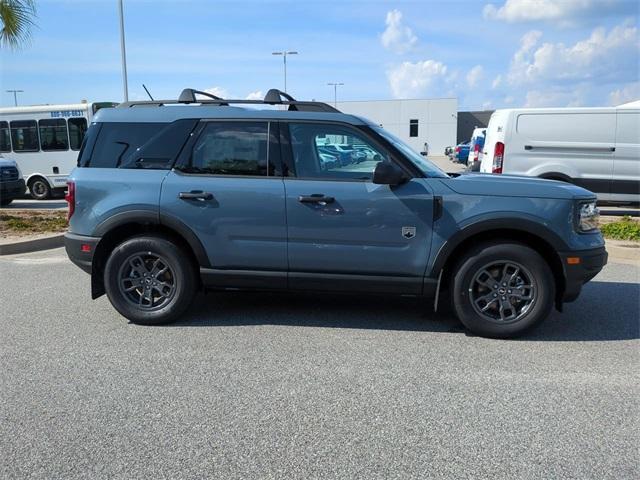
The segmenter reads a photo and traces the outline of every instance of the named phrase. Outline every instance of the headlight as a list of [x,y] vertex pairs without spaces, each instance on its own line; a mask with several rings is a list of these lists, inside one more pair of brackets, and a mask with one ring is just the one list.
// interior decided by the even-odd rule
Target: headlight
[[578,209],[577,228],[579,232],[589,232],[598,229],[599,223],[599,210],[596,205],[596,200],[578,203]]

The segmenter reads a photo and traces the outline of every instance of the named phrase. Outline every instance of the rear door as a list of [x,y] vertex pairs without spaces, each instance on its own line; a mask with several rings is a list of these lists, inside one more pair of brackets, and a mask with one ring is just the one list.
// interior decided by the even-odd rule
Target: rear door
[[[288,231],[289,288],[308,288],[336,291],[377,291],[409,293],[420,293],[431,242],[433,211],[433,196],[421,179],[413,179],[402,185],[394,186],[372,184],[373,173],[378,161],[394,161],[388,151],[373,138],[351,126],[332,123],[311,123],[299,122],[280,126],[286,134],[283,144],[290,167],[289,175],[285,177]],[[366,160],[328,166],[319,159],[319,149],[332,144],[349,145],[368,148],[374,152]]]
[[613,173],[611,184],[611,200],[640,202],[640,112],[636,110],[627,111],[620,109],[617,114],[616,142]]
[[284,186],[279,167],[279,146],[277,142],[277,124],[264,121],[211,120],[202,122],[185,147],[174,169],[167,176],[163,184],[160,203],[161,221],[182,223],[193,231],[203,245],[212,267],[208,272],[203,272],[205,279],[209,276],[209,283],[231,286],[260,286],[252,283],[257,277],[266,278],[269,287],[285,287],[287,264]]

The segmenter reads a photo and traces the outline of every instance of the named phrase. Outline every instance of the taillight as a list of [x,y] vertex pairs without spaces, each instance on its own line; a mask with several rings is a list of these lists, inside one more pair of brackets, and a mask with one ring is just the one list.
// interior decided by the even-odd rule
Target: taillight
[[476,162],[479,160],[479,156],[480,148],[479,144],[475,144],[474,149],[474,156],[473,161]]
[[504,143],[500,142],[496,142],[494,149],[494,154],[492,166],[492,173],[501,174],[503,170]]
[[456,153],[460,153],[460,147],[456,147]]
[[67,181],[67,191],[65,197],[65,199],[68,204],[68,212],[67,221],[69,221],[73,214],[75,209],[75,183],[72,181]]

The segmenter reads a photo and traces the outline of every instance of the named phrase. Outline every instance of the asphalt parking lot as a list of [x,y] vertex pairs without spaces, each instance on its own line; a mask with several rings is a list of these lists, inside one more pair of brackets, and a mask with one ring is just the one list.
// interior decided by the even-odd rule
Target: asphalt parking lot
[[548,478],[637,478],[640,423],[638,368],[639,361],[640,269],[632,265],[610,264],[562,314],[554,314],[539,330],[518,341],[499,341],[470,336],[449,316],[431,314],[417,299],[352,296],[277,295],[260,293],[221,293],[202,295],[182,322],[169,327],[141,327],[129,324],[112,309],[106,298],[89,300],[89,277],[67,261],[63,249],[0,258],[0,296],[2,333],[0,337],[0,478]]

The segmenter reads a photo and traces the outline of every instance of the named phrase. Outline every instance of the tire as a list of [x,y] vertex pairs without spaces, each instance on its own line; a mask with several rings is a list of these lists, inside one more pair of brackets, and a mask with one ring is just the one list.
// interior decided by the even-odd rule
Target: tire
[[28,185],[30,193],[33,199],[40,200],[45,200],[51,198],[51,188],[48,182],[44,179],[38,176],[37,178],[30,180]]
[[501,243],[486,243],[479,245],[463,256],[454,269],[451,286],[451,295],[454,311],[463,325],[476,334],[492,338],[506,338],[518,336],[535,327],[549,315],[554,304],[555,292],[555,281],[549,265],[536,251],[524,245],[505,241]]
[[13,199],[12,198],[8,199],[5,198],[0,200],[0,206],[4,207],[7,206],[12,203]]
[[167,238],[156,236],[138,236],[124,241],[113,250],[106,263],[104,274],[104,284],[107,295],[114,308],[133,323],[144,325],[157,325],[170,323],[178,319],[188,308],[192,302],[198,287],[198,280],[195,267],[181,248]]

